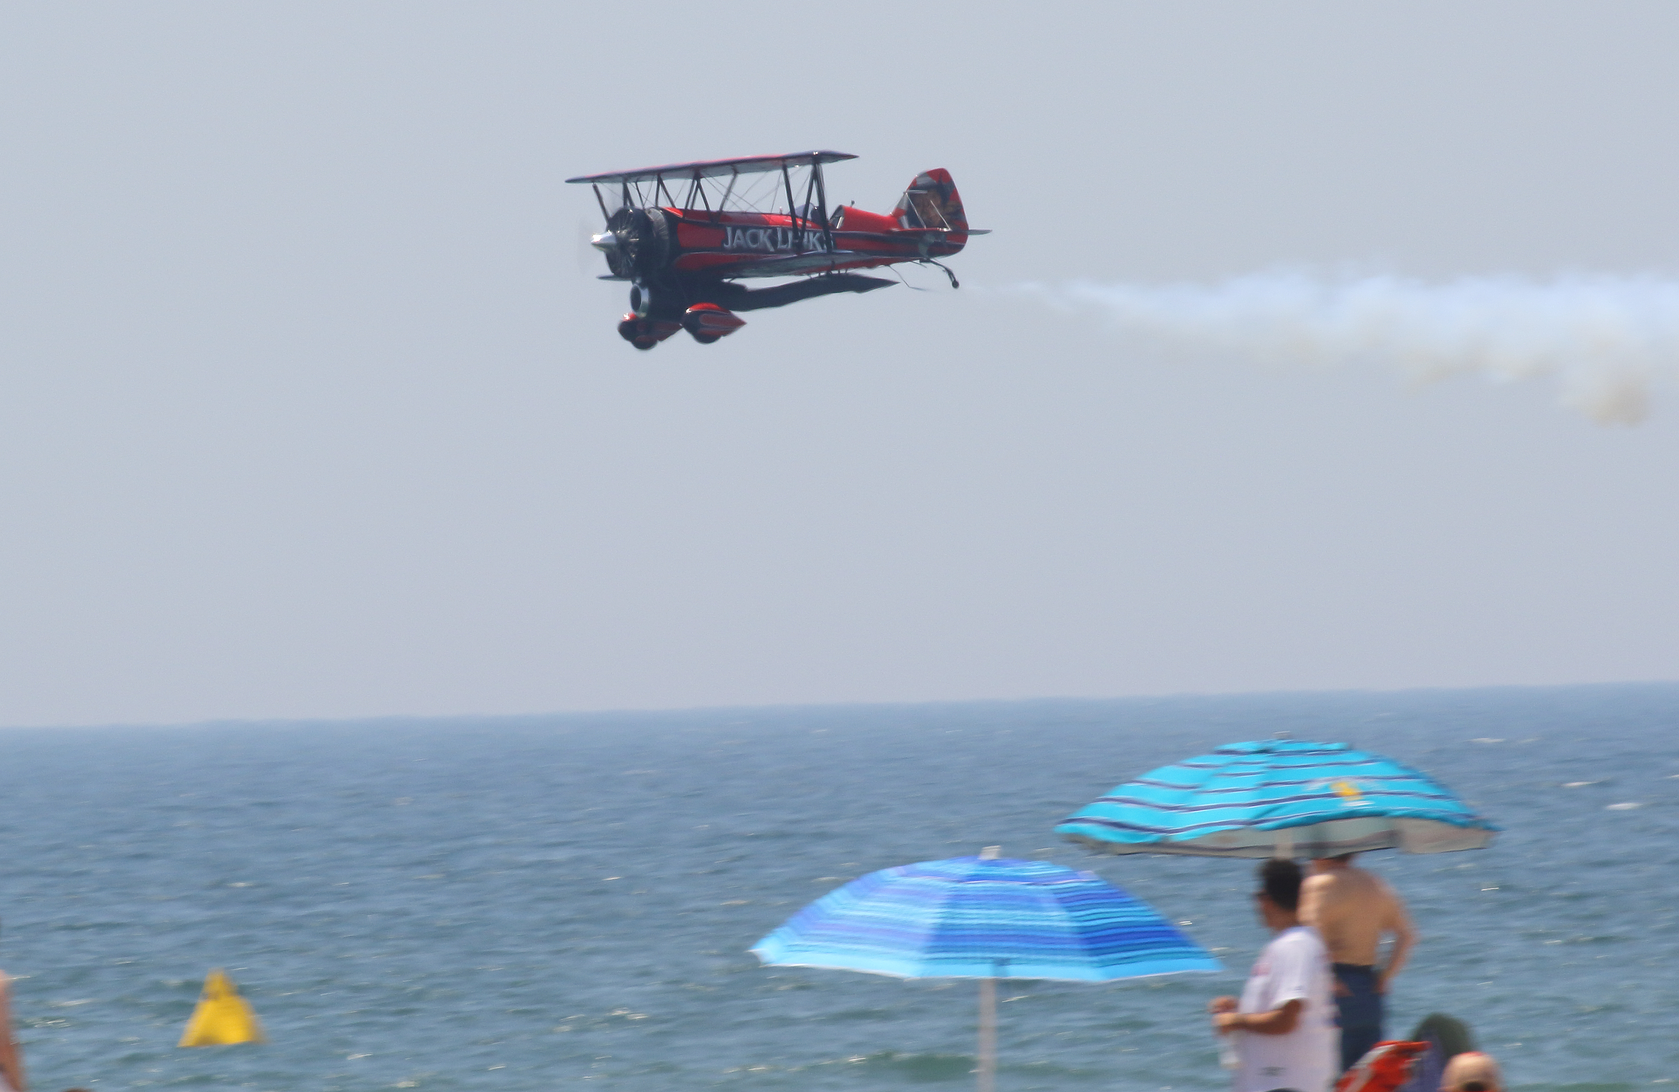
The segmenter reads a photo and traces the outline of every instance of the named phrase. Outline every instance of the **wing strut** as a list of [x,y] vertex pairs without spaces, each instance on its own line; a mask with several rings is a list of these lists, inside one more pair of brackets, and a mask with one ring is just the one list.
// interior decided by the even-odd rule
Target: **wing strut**
[[783,161],[781,167],[788,204],[788,209],[793,231],[796,235],[799,229],[799,218],[795,206],[788,169],[785,161]]
[[[813,208],[813,199],[815,191],[815,174],[813,166],[811,174],[807,181],[804,196],[805,200],[803,206],[806,210],[805,221],[807,226],[814,222],[810,214]],[[799,247],[799,251],[803,253],[802,238]]]
[[821,162],[817,160],[813,165],[813,180],[816,188],[817,206],[820,211],[825,248],[831,253],[834,249],[831,226],[831,219],[827,210],[825,194],[825,186]]
[[731,173],[729,182],[722,199],[719,204],[717,211],[717,215],[713,217],[713,222],[717,222],[720,215],[725,209],[739,176],[739,171],[736,169]]

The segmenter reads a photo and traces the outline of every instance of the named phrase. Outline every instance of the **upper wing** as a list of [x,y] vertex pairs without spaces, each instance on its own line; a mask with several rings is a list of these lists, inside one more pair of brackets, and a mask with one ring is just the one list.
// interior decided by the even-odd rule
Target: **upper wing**
[[808,151],[776,156],[760,156],[685,163],[570,178],[567,183],[629,183],[659,179],[671,181],[705,178],[770,171],[854,159],[855,155],[830,151]]

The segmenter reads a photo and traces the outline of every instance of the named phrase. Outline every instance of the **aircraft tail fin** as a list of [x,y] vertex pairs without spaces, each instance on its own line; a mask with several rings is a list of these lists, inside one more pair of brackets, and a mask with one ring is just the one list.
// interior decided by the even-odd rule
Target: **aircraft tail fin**
[[969,229],[962,202],[950,173],[942,168],[935,168],[917,175],[894,208],[892,215],[901,226],[908,228],[924,228],[966,234]]

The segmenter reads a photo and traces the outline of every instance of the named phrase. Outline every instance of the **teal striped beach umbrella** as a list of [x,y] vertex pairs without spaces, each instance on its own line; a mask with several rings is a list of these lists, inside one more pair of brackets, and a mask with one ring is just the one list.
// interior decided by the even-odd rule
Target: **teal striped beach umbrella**
[[995,1065],[995,980],[1001,978],[1101,981],[1191,971],[1219,971],[1220,963],[1149,907],[1091,873],[1076,871],[1051,863],[982,855],[899,866],[868,874],[816,900],[751,949],[765,964],[852,970],[901,977],[968,977],[981,979],[979,1079],[981,1092],[989,1092]]
[[1229,857],[1330,856],[1395,847],[1414,854],[1485,848],[1499,828],[1426,774],[1382,756],[1350,749],[1346,744],[1277,739],[1224,745],[1212,753],[1156,769],[1120,786],[1071,815],[1055,829],[1066,838],[1098,852],[1176,854]]

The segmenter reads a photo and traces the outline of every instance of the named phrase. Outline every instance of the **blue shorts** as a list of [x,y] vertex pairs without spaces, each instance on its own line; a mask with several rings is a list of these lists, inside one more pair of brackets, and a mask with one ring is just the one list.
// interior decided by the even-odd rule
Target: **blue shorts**
[[1333,970],[1338,987],[1336,996],[1341,1032],[1341,1066],[1343,1071],[1350,1068],[1381,1038],[1384,1019],[1384,997],[1376,990],[1377,978],[1374,966],[1334,963]]

